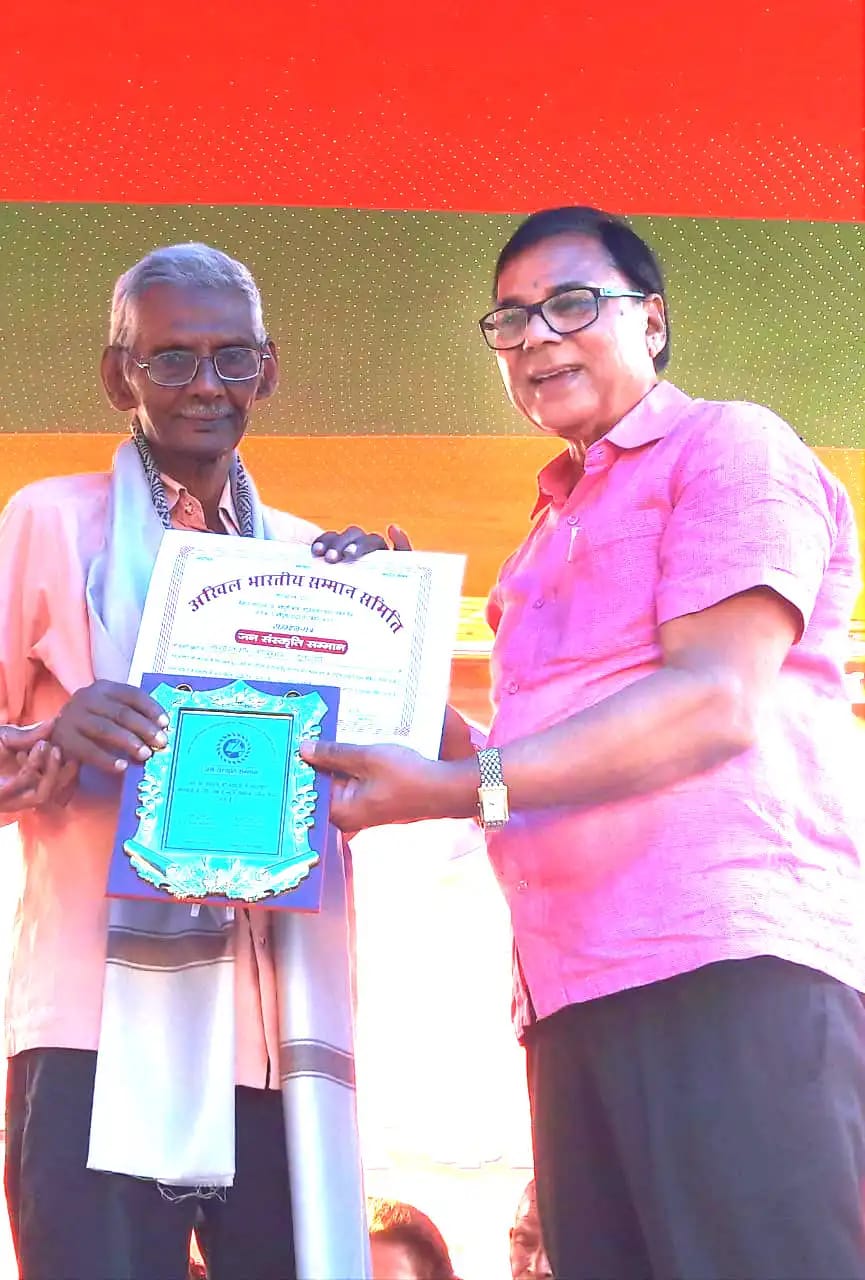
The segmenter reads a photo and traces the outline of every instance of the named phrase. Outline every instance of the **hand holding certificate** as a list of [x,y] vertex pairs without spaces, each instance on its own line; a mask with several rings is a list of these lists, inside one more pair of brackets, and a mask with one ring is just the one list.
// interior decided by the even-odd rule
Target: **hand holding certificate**
[[328,786],[297,754],[300,741],[313,739],[403,743],[432,758],[439,752],[464,561],[456,556],[374,552],[355,565],[328,564],[303,549],[275,542],[172,531],[164,535],[148,593],[129,680],[149,690],[169,716],[168,748],[128,775],[110,892],[147,892],[143,881],[180,898],[211,896],[315,909],[320,888],[319,864]]

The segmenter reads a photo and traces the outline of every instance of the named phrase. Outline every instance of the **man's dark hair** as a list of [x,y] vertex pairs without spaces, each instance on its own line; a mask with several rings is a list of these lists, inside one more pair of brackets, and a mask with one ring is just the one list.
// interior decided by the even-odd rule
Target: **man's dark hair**
[[378,1237],[402,1246],[409,1254],[420,1280],[456,1280],[448,1248],[440,1232],[430,1218],[412,1205],[400,1201],[370,1197],[368,1201],[369,1231],[371,1237]]
[[666,318],[666,342],[653,359],[658,373],[665,369],[670,359],[670,321],[662,268],[654,252],[623,218],[589,206],[565,206],[535,212],[520,224],[500,252],[494,272],[494,298],[502,269],[522,252],[542,241],[564,234],[579,234],[591,237],[603,246],[614,265],[635,289],[660,295],[663,301]]

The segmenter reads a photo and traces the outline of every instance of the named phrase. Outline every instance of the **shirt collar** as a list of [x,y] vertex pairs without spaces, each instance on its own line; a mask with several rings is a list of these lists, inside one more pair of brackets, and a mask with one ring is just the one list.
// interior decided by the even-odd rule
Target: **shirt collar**
[[[618,421],[602,439],[594,443],[587,452],[587,459],[592,450],[611,444],[620,450],[635,449],[662,439],[672,427],[682,411],[692,399],[670,382],[661,380],[641,400]],[[567,499],[573,486],[573,462],[569,451],[558,455],[538,473],[538,497],[532,513],[532,518],[551,503],[560,505]]]
[[[230,476],[226,481],[218,506],[218,512],[223,525],[226,531],[235,534],[240,534],[240,527],[231,490]],[[164,489],[169,510],[172,514],[175,508],[188,494],[188,490],[182,485],[171,477],[165,474],[160,474]]]

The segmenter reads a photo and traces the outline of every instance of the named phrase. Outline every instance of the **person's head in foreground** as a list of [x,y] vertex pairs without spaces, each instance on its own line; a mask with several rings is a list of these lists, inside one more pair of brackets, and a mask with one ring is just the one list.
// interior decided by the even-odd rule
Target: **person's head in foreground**
[[550,1280],[552,1272],[543,1243],[538,1212],[534,1178],[526,1187],[520,1200],[509,1238],[509,1253],[512,1280]]
[[255,401],[272,395],[278,380],[277,353],[264,328],[260,293],[247,267],[221,251],[204,244],[190,243],[155,249],[119,278],[114,289],[109,329],[109,342],[102,359],[102,378],[109,400],[116,409],[132,413],[161,471],[175,476],[197,460],[204,465],[232,454],[243,436]]
[[541,211],[530,216],[517,228],[498,256],[493,283],[493,309],[479,321],[487,346],[495,351],[507,393],[515,407],[542,431],[563,438],[579,453],[602,436],[647,394],[668,362],[670,347],[663,274],[653,251],[622,219],[589,207],[575,206]]
[[447,1245],[438,1229],[429,1217],[413,1206],[403,1202],[381,1198],[369,1198],[368,1209],[373,1280],[456,1280]]

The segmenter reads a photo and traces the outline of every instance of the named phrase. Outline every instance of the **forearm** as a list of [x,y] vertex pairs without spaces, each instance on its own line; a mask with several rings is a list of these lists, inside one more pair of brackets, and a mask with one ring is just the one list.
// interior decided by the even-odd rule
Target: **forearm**
[[453,706],[447,705],[439,754],[439,759],[443,761],[454,761],[474,758],[475,751],[470,726]]
[[[731,677],[664,667],[590,708],[547,729],[502,747],[503,771],[513,809],[589,806],[649,793],[705,771],[746,750],[753,740],[752,719],[745,711],[743,692]],[[469,816],[476,810],[478,775],[474,761],[457,761],[441,766],[436,796],[431,798],[440,815]]]

